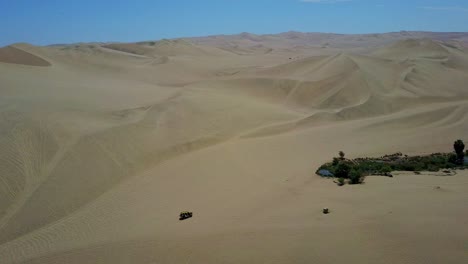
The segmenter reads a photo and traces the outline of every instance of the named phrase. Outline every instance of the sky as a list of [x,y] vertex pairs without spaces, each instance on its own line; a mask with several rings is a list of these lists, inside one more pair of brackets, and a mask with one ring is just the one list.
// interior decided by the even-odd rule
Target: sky
[[375,33],[392,32],[404,30],[419,31],[468,32],[468,0],[191,0],[54,0],[0,0],[0,46],[21,42],[39,45],[85,42],[108,42],[113,41],[128,42],[169,38],[213,35],[220,34],[235,34],[243,32],[266,34],[290,31],[345,33]]

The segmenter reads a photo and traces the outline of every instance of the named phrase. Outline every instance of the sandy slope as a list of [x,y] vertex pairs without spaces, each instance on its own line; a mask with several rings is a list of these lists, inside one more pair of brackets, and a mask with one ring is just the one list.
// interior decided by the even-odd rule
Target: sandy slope
[[0,48],[0,63],[8,63],[24,65],[31,66],[50,66],[49,62],[41,58],[21,49],[20,47],[12,46],[8,46],[6,47]]
[[[400,151],[412,154],[449,150],[454,138],[468,139],[468,53],[458,43],[464,36],[411,33],[369,36],[313,35],[290,32],[278,35],[261,36],[245,33],[240,35],[129,44],[83,44],[48,47],[21,46],[1,50],[0,75],[0,263],[467,263],[468,237],[466,202],[468,198],[468,174],[463,172],[451,177],[401,174],[392,179],[369,177],[365,185],[339,187],[312,174],[318,166],[342,149],[351,157]],[[182,223],[176,218],[181,210],[192,210],[195,217]],[[326,38],[331,44],[326,48],[312,46]],[[34,67],[38,57],[51,67]],[[399,41],[406,34],[425,38]],[[332,209],[330,216],[321,214],[323,206]]]

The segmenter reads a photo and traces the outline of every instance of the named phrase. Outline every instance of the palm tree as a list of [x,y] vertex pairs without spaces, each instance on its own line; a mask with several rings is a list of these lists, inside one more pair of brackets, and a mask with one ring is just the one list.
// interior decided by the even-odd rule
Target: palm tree
[[458,140],[454,142],[454,149],[456,153],[458,162],[459,162],[463,163],[465,152],[464,154],[464,150],[465,146],[463,141],[462,140]]
[[339,155],[341,160],[344,160],[345,154],[343,151],[339,151]]

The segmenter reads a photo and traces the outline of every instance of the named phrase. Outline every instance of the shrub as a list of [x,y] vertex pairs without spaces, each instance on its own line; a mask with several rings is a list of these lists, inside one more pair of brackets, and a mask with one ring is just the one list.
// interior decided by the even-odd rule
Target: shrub
[[417,171],[418,169],[416,167],[415,163],[409,162],[408,163],[402,164],[401,165],[399,169],[396,170],[409,171]]
[[334,156],[332,164],[333,166],[337,166],[339,162],[339,159],[335,157]]
[[429,168],[429,167],[433,166],[441,168],[445,166],[446,166],[447,161],[447,157],[445,156],[440,155],[438,156],[432,156],[428,157],[428,161],[426,163],[428,170]]
[[338,180],[338,184],[339,186],[343,186],[345,183],[345,179],[343,178],[339,178]]
[[359,169],[362,172],[368,174],[377,173],[375,172],[380,172],[382,168],[384,165],[385,164],[381,163],[371,160],[368,160],[360,162],[354,166]]
[[456,164],[457,162],[457,155],[453,153],[451,153],[448,158],[448,162],[452,164]]
[[355,169],[354,169],[350,171],[349,176],[350,180],[350,184],[358,184],[362,183],[362,177],[363,177],[361,172]]
[[449,162],[447,162],[444,167],[446,169],[452,169],[457,167],[457,165],[453,163]]
[[392,172],[392,168],[390,166],[386,165],[384,166],[380,169],[381,174],[382,173],[387,174]]
[[440,168],[434,165],[428,165],[427,170],[431,172],[437,172],[441,169]]
[[351,170],[351,168],[347,163],[341,162],[340,162],[337,167],[335,171],[335,176],[339,178],[349,178],[349,174]]

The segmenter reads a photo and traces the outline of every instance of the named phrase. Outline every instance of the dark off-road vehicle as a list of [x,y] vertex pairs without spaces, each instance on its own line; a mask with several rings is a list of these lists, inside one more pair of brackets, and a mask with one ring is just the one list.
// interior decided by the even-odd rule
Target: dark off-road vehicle
[[193,213],[192,212],[184,211],[180,213],[179,220],[184,220],[192,217],[193,215]]

